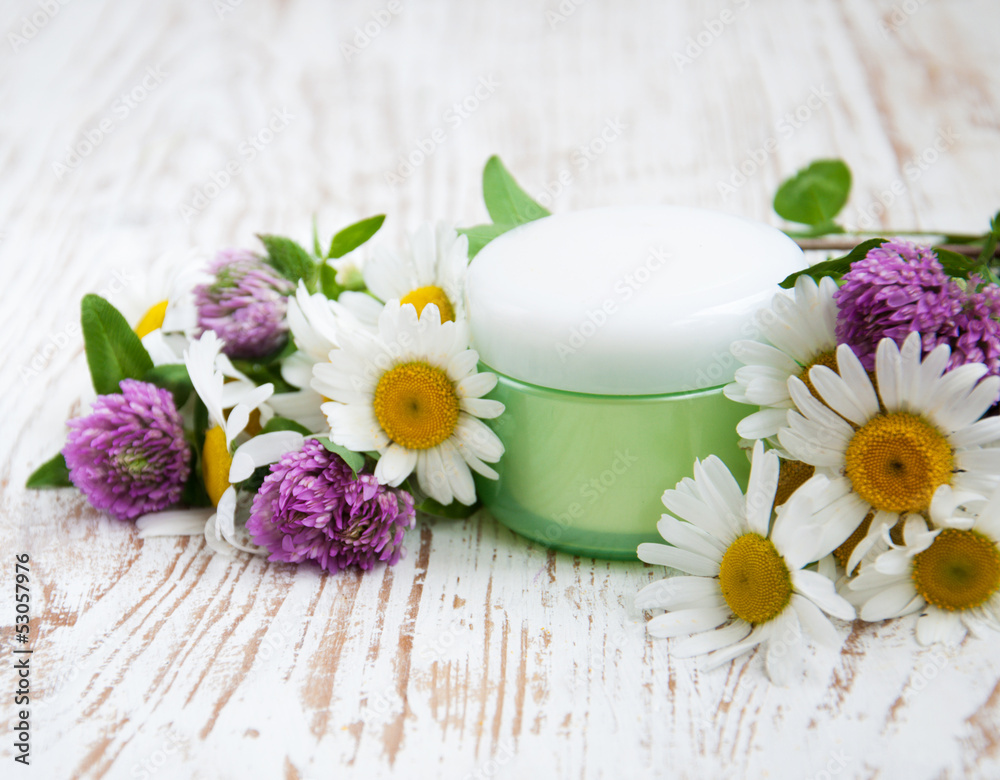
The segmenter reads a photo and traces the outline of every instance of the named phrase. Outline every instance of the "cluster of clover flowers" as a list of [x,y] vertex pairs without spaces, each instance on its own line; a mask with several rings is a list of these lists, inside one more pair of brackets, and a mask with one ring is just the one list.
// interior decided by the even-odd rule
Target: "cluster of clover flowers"
[[381,215],[352,225],[335,235],[326,253],[315,239],[312,253],[285,237],[261,236],[265,251],[223,250],[206,269],[178,274],[166,299],[152,305],[135,326],[101,297],[83,298],[82,323],[89,368],[97,397],[89,414],[70,420],[66,447],[30,477],[28,487],[77,486],[94,506],[138,526],[141,536],[204,534],[210,549],[227,554],[240,550],[287,562],[313,561],[328,571],[399,561],[405,531],[414,525],[416,508],[454,516],[477,503],[472,471],[492,479],[504,447],[483,420],[501,415],[503,404],[482,397],[496,385],[496,375],[477,372],[478,355],[470,346],[463,304],[469,240],[448,227],[425,225],[412,236],[408,252],[379,248],[362,264],[362,247],[383,225]]
[[760,408],[739,422],[738,433],[752,443],[751,475],[745,495],[725,465],[714,456],[694,464],[694,476],[665,491],[659,532],[669,544],[642,544],[637,551],[644,562],[668,566],[682,573],[646,586],[636,598],[639,609],[660,611],[647,625],[651,635],[674,638],[670,650],[681,657],[709,653],[709,666],[722,664],[760,645],[770,679],[784,685],[802,675],[804,629],[818,641],[836,645],[839,635],[829,617],[877,621],[918,612],[915,637],[922,644],[959,641],[969,631],[1000,628],[1000,418],[986,415],[1000,395],[1000,288],[973,273],[961,280],[947,275],[932,248],[882,240],[851,263],[842,278],[799,276],[791,293],[779,293],[760,319],[765,341],[734,342],[731,353],[743,364],[724,393],[733,400]]

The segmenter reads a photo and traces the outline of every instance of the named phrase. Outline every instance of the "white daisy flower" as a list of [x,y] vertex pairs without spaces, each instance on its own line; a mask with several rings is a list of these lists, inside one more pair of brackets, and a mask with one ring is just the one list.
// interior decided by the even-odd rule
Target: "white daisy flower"
[[[319,408],[325,399],[311,387],[314,365],[327,361],[329,353],[338,347],[337,334],[346,329],[377,332],[377,321],[383,306],[367,294],[343,292],[340,297],[359,296],[366,300],[349,307],[327,298],[321,293],[310,294],[301,280],[294,296],[288,299],[287,320],[297,350],[282,361],[281,370],[283,379],[299,390],[272,396],[271,404],[277,413],[298,422],[311,431],[318,431],[326,427],[326,419]],[[359,319],[355,311],[361,312],[365,319]]]
[[774,296],[770,307],[761,310],[757,315],[761,333],[771,344],[748,340],[735,341],[730,351],[744,366],[735,371],[735,381],[724,388],[724,394],[733,401],[761,407],[760,411],[750,414],[737,425],[738,435],[749,440],[764,439],[775,436],[786,424],[786,410],[794,407],[788,388],[788,377],[798,377],[808,383],[808,372],[813,365],[835,366],[837,306],[833,296],[837,289],[836,283],[829,277],[825,277],[817,284],[810,276],[802,275],[797,280],[792,294],[782,292]]
[[[453,321],[465,317],[465,284],[468,265],[468,239],[464,236],[459,236],[453,228],[439,223],[435,229],[425,223],[410,239],[410,253],[400,255],[384,247],[376,249],[373,258],[365,264],[364,279],[369,290],[382,301],[398,300],[403,304],[412,304],[419,315],[426,304],[434,303],[439,310],[442,321]],[[345,305],[353,307],[354,298],[345,299]],[[357,310],[358,317],[363,318],[363,313]]]
[[688,637],[672,645],[672,652],[680,658],[709,653],[710,668],[725,663],[761,644],[767,644],[766,667],[773,682],[786,685],[799,674],[803,655],[803,626],[817,639],[831,645],[838,643],[838,634],[824,613],[846,620],[854,617],[854,608],[837,593],[830,578],[804,567],[825,558],[833,549],[818,523],[811,521],[813,496],[823,487],[819,478],[810,489],[802,488],[781,507],[771,529],[771,515],[778,478],[778,457],[757,442],[754,449],[748,489],[745,496],[726,466],[715,455],[694,464],[694,479],[686,479],[663,494],[663,503],[673,515],[663,514],[657,529],[669,545],[650,543],[638,545],[638,558],[648,563],[668,566],[686,573],[647,585],[635,598],[638,609],[662,608],[669,611],[650,620],[646,630],[655,637]]
[[502,403],[481,398],[495,386],[497,379],[493,373],[475,373],[479,355],[468,347],[468,333],[464,322],[441,322],[437,304],[429,303],[418,316],[414,308],[391,300],[380,317],[378,337],[359,330],[339,334],[340,348],[329,353],[328,362],[315,364],[313,388],[331,401],[321,406],[329,422],[332,441],[357,452],[376,451],[381,455],[374,473],[380,483],[398,486],[414,471],[422,491],[443,505],[455,499],[470,506],[476,499],[471,469],[488,478],[497,478],[497,473],[484,462],[497,462],[504,451],[499,438],[480,419],[497,417],[503,410]]
[[[975,515],[960,511],[932,512],[933,530],[921,515],[908,515],[903,530],[903,543],[881,554],[847,585],[859,605],[859,616],[865,621],[876,621],[922,611],[916,626],[916,640],[925,645],[937,642],[958,643],[969,630],[978,635],[985,628],[1000,632],[1000,493],[998,489]],[[948,504],[948,485],[938,489],[945,499],[939,503]]]
[[837,349],[839,374],[822,365],[810,369],[810,378],[821,403],[798,377],[787,380],[797,410],[788,410],[788,426],[778,433],[781,444],[792,456],[817,468],[831,480],[819,502],[844,535],[843,541],[871,514],[870,529],[854,548],[845,567],[850,573],[875,543],[907,513],[928,513],[935,491],[945,483],[961,493],[988,494],[1000,481],[1000,448],[995,444],[1000,432],[1000,418],[980,419],[1000,391],[1000,377],[982,378],[987,368],[981,364],[967,364],[945,372],[950,349],[940,345],[921,362],[921,335],[912,332],[900,350],[891,339],[882,339],[876,351],[877,392],[858,358],[846,344]]

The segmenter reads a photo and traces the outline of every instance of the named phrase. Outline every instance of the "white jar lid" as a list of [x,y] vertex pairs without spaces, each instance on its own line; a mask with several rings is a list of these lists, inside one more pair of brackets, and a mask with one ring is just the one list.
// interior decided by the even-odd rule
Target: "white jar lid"
[[664,206],[598,208],[547,217],[516,228],[489,243],[471,262],[466,291],[473,345],[483,362],[498,372],[524,382],[550,388],[592,394],[629,395],[663,394],[715,387],[731,381],[737,366],[728,349],[734,340],[757,337],[759,331],[753,315],[772,298],[784,276],[807,266],[801,249],[780,230],[749,220],[704,209]]

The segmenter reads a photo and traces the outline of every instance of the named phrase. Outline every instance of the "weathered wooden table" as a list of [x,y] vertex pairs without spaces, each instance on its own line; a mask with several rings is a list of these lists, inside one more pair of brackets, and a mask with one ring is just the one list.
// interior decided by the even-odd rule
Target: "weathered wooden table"
[[981,231],[1000,204],[1000,75],[995,44],[1000,8],[994,1],[644,3],[571,0],[448,3],[195,0],[153,4],[24,0],[5,4],[0,52],[0,295],[3,599],[3,689],[13,691],[14,555],[29,553],[32,585],[31,767],[13,763],[17,709],[10,693],[3,694],[0,776],[51,778],[437,777],[1000,778],[1000,655],[996,641],[967,640],[958,648],[918,648],[912,620],[842,626],[843,647],[810,655],[807,676],[790,690],[771,687],[755,654],[708,674],[647,638],[631,597],[661,569],[577,558],[532,545],[484,517],[462,522],[422,520],[408,539],[409,556],[395,568],[330,576],[255,559],[211,557],[200,538],[139,540],[133,528],[95,512],[73,491],[26,493],[27,473],[61,446],[66,416],[79,412],[89,385],[77,321],[80,296],[102,290],[125,309],[159,297],[163,268],[194,253],[253,243],[253,232],[284,232],[306,240],[314,212],[325,235],[357,218],[386,211],[385,239],[397,240],[424,218],[469,225],[484,220],[478,175],[489,154],[499,153],[528,189],[557,211],[606,204],[660,202],[701,205],[774,222],[769,201],[779,181],[815,157],[844,157],[856,174],[846,218],[851,227]]

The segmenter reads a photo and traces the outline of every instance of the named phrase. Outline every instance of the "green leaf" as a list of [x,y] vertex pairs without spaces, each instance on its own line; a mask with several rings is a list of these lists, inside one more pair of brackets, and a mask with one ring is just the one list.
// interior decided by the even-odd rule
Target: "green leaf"
[[844,228],[834,222],[829,222],[810,227],[805,230],[797,231],[788,230],[784,232],[790,237],[794,239],[810,239],[833,234],[840,234],[845,233]]
[[806,269],[791,274],[780,283],[780,287],[787,289],[793,287],[799,276],[806,275],[818,280],[825,276],[837,277],[841,276],[849,270],[852,263],[865,257],[870,250],[884,243],[889,239],[881,238],[874,238],[865,241],[855,247],[847,255],[827,260],[813,265]]
[[293,420],[279,416],[275,416],[270,419],[266,425],[262,427],[260,434],[276,432],[277,431],[293,431],[301,434],[305,436],[311,433],[308,429]]
[[494,223],[518,225],[550,215],[550,212],[529,196],[517,183],[497,156],[492,156],[486,163],[483,174],[483,195],[486,207]]
[[183,364],[166,364],[155,366],[144,374],[143,381],[152,383],[158,387],[168,390],[172,393],[176,407],[180,409],[186,402],[193,390],[193,384],[188,373],[187,367]]
[[1000,233],[1000,212],[998,212],[991,221],[990,225],[991,229],[985,238],[982,250],[978,258],[978,262],[988,268],[994,257],[998,242],[998,233]]
[[95,392],[101,395],[120,393],[119,381],[127,378],[140,379],[153,367],[152,360],[136,334],[116,308],[99,295],[87,294],[81,302],[81,323],[87,360]]
[[33,489],[72,487],[74,483],[70,481],[68,468],[63,455],[60,453],[40,466],[29,476],[26,482],[26,488]]
[[385,214],[364,219],[343,229],[333,236],[327,257],[333,259],[340,258],[368,241],[381,227],[385,219]]
[[318,233],[318,224],[316,215],[314,213],[312,221],[313,254],[318,258],[322,258],[323,256]]
[[846,203],[851,187],[851,174],[847,165],[841,160],[820,160],[799,171],[779,187],[773,203],[774,210],[782,217],[792,222],[810,225],[823,225],[832,221]]
[[320,290],[329,300],[337,300],[345,288],[336,282],[337,270],[325,262],[320,265]]
[[303,280],[310,291],[314,291],[318,273],[317,263],[303,247],[291,239],[275,235],[257,234],[268,253],[267,261],[282,275],[294,283]]
[[327,437],[317,437],[317,439],[327,450],[340,456],[351,469],[354,477],[364,467],[365,461],[365,455],[348,449],[340,445],[335,444]]
[[435,516],[451,519],[463,519],[468,517],[478,510],[480,506],[478,501],[471,506],[467,506],[457,501],[453,501],[451,504],[443,505],[436,501],[430,498],[426,498],[423,502],[416,506],[416,510]]
[[976,270],[976,264],[973,259],[961,254],[939,247],[934,247],[934,251],[943,269],[949,276],[961,278],[966,278]]
[[464,228],[458,229],[457,233],[467,236],[469,245],[468,252],[470,260],[475,257],[482,248],[494,239],[518,226],[514,224],[490,224],[488,225],[480,225],[468,228]]

